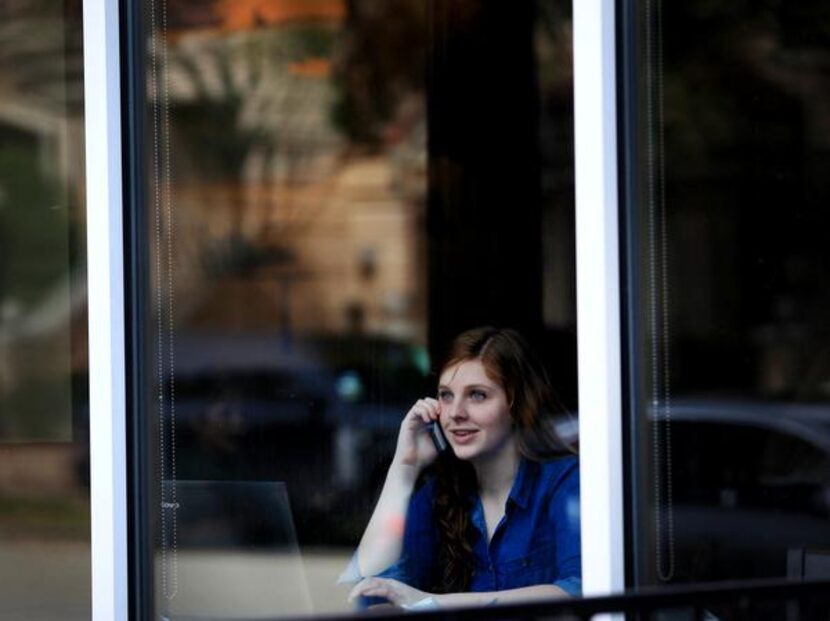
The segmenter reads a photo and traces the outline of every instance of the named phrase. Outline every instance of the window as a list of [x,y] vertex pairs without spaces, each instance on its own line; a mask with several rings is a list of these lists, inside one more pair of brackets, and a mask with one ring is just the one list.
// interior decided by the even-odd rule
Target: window
[[625,214],[627,363],[634,518],[631,526],[632,582],[643,585],[786,576],[789,551],[827,547],[830,537],[827,519],[828,463],[827,322],[827,215],[828,113],[819,102],[826,100],[827,8],[818,2],[733,4],[634,2],[623,7],[624,39]]
[[[141,586],[136,604],[143,615],[288,615],[349,611],[348,586],[337,586],[371,514],[393,452],[402,417],[417,398],[435,394],[441,350],[462,330],[486,324],[517,327],[535,345],[569,411],[576,412],[573,204],[572,82],[569,2],[529,3],[522,8],[494,3],[407,0],[200,2],[142,2],[139,41],[132,59],[145,106],[135,108],[140,177],[134,180],[133,295],[138,338],[134,344],[135,446],[139,461],[135,553]],[[254,521],[245,507],[273,506]]]
[[90,539],[86,261],[85,256],[86,223],[84,191],[83,88],[80,2],[43,3],[5,2],[0,7],[0,573],[0,618],[90,618]]

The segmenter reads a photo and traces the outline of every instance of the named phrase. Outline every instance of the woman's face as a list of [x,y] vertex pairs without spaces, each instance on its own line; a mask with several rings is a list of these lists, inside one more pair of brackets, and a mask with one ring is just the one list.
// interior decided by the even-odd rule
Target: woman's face
[[478,359],[463,361],[444,370],[439,378],[438,399],[441,407],[440,421],[448,441],[459,459],[473,461],[484,460],[494,457],[513,442],[512,424],[507,397],[502,386],[488,377],[482,364]]

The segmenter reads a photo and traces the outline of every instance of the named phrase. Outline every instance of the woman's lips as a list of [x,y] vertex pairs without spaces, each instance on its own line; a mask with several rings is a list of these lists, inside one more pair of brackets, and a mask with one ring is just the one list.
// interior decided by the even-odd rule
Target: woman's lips
[[464,444],[472,441],[474,437],[478,432],[478,430],[472,429],[454,429],[449,432],[457,444]]

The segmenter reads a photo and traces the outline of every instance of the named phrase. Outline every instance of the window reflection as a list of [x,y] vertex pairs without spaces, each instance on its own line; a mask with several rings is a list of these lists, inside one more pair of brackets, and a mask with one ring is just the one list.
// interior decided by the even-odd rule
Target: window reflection
[[153,607],[160,613],[190,614],[176,598],[189,573],[179,554],[189,528],[179,487],[189,482],[279,482],[284,485],[307,575],[311,609],[284,607],[273,614],[348,611],[347,587],[335,585],[367,522],[391,460],[401,420],[416,399],[435,390],[434,363],[441,347],[464,328],[491,323],[518,326],[535,343],[568,407],[575,409],[575,314],[573,306],[573,206],[569,2],[532,4],[522,10],[488,7],[485,3],[408,0],[265,0],[156,3],[146,3],[146,201],[141,210],[147,240],[148,282],[138,284],[143,299],[142,392],[149,426],[142,440],[147,491],[155,500],[148,522],[153,541],[140,551],[155,569]]
[[79,3],[8,3],[0,4],[0,618],[90,618],[87,355],[86,351],[87,317],[84,246],[85,237],[82,50],[81,45],[81,8]]
[[636,492],[638,512],[633,550],[638,584],[787,576],[790,553],[826,547],[830,534],[827,524],[830,463],[828,436],[826,286],[827,245],[822,233],[827,227],[825,170],[828,154],[826,96],[826,9],[815,1],[791,5],[717,6],[703,2],[679,3],[652,2],[638,5],[640,100],[637,139],[636,204],[632,205],[632,235],[628,240],[634,272],[631,279],[632,353]]

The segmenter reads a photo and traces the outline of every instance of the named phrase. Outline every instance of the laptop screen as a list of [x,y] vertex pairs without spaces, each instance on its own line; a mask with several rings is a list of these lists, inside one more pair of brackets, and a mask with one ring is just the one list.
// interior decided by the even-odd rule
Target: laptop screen
[[155,554],[159,617],[173,620],[196,619],[252,619],[311,613],[311,599],[297,540],[285,484],[279,482],[189,481],[164,481],[160,530],[162,540]]

